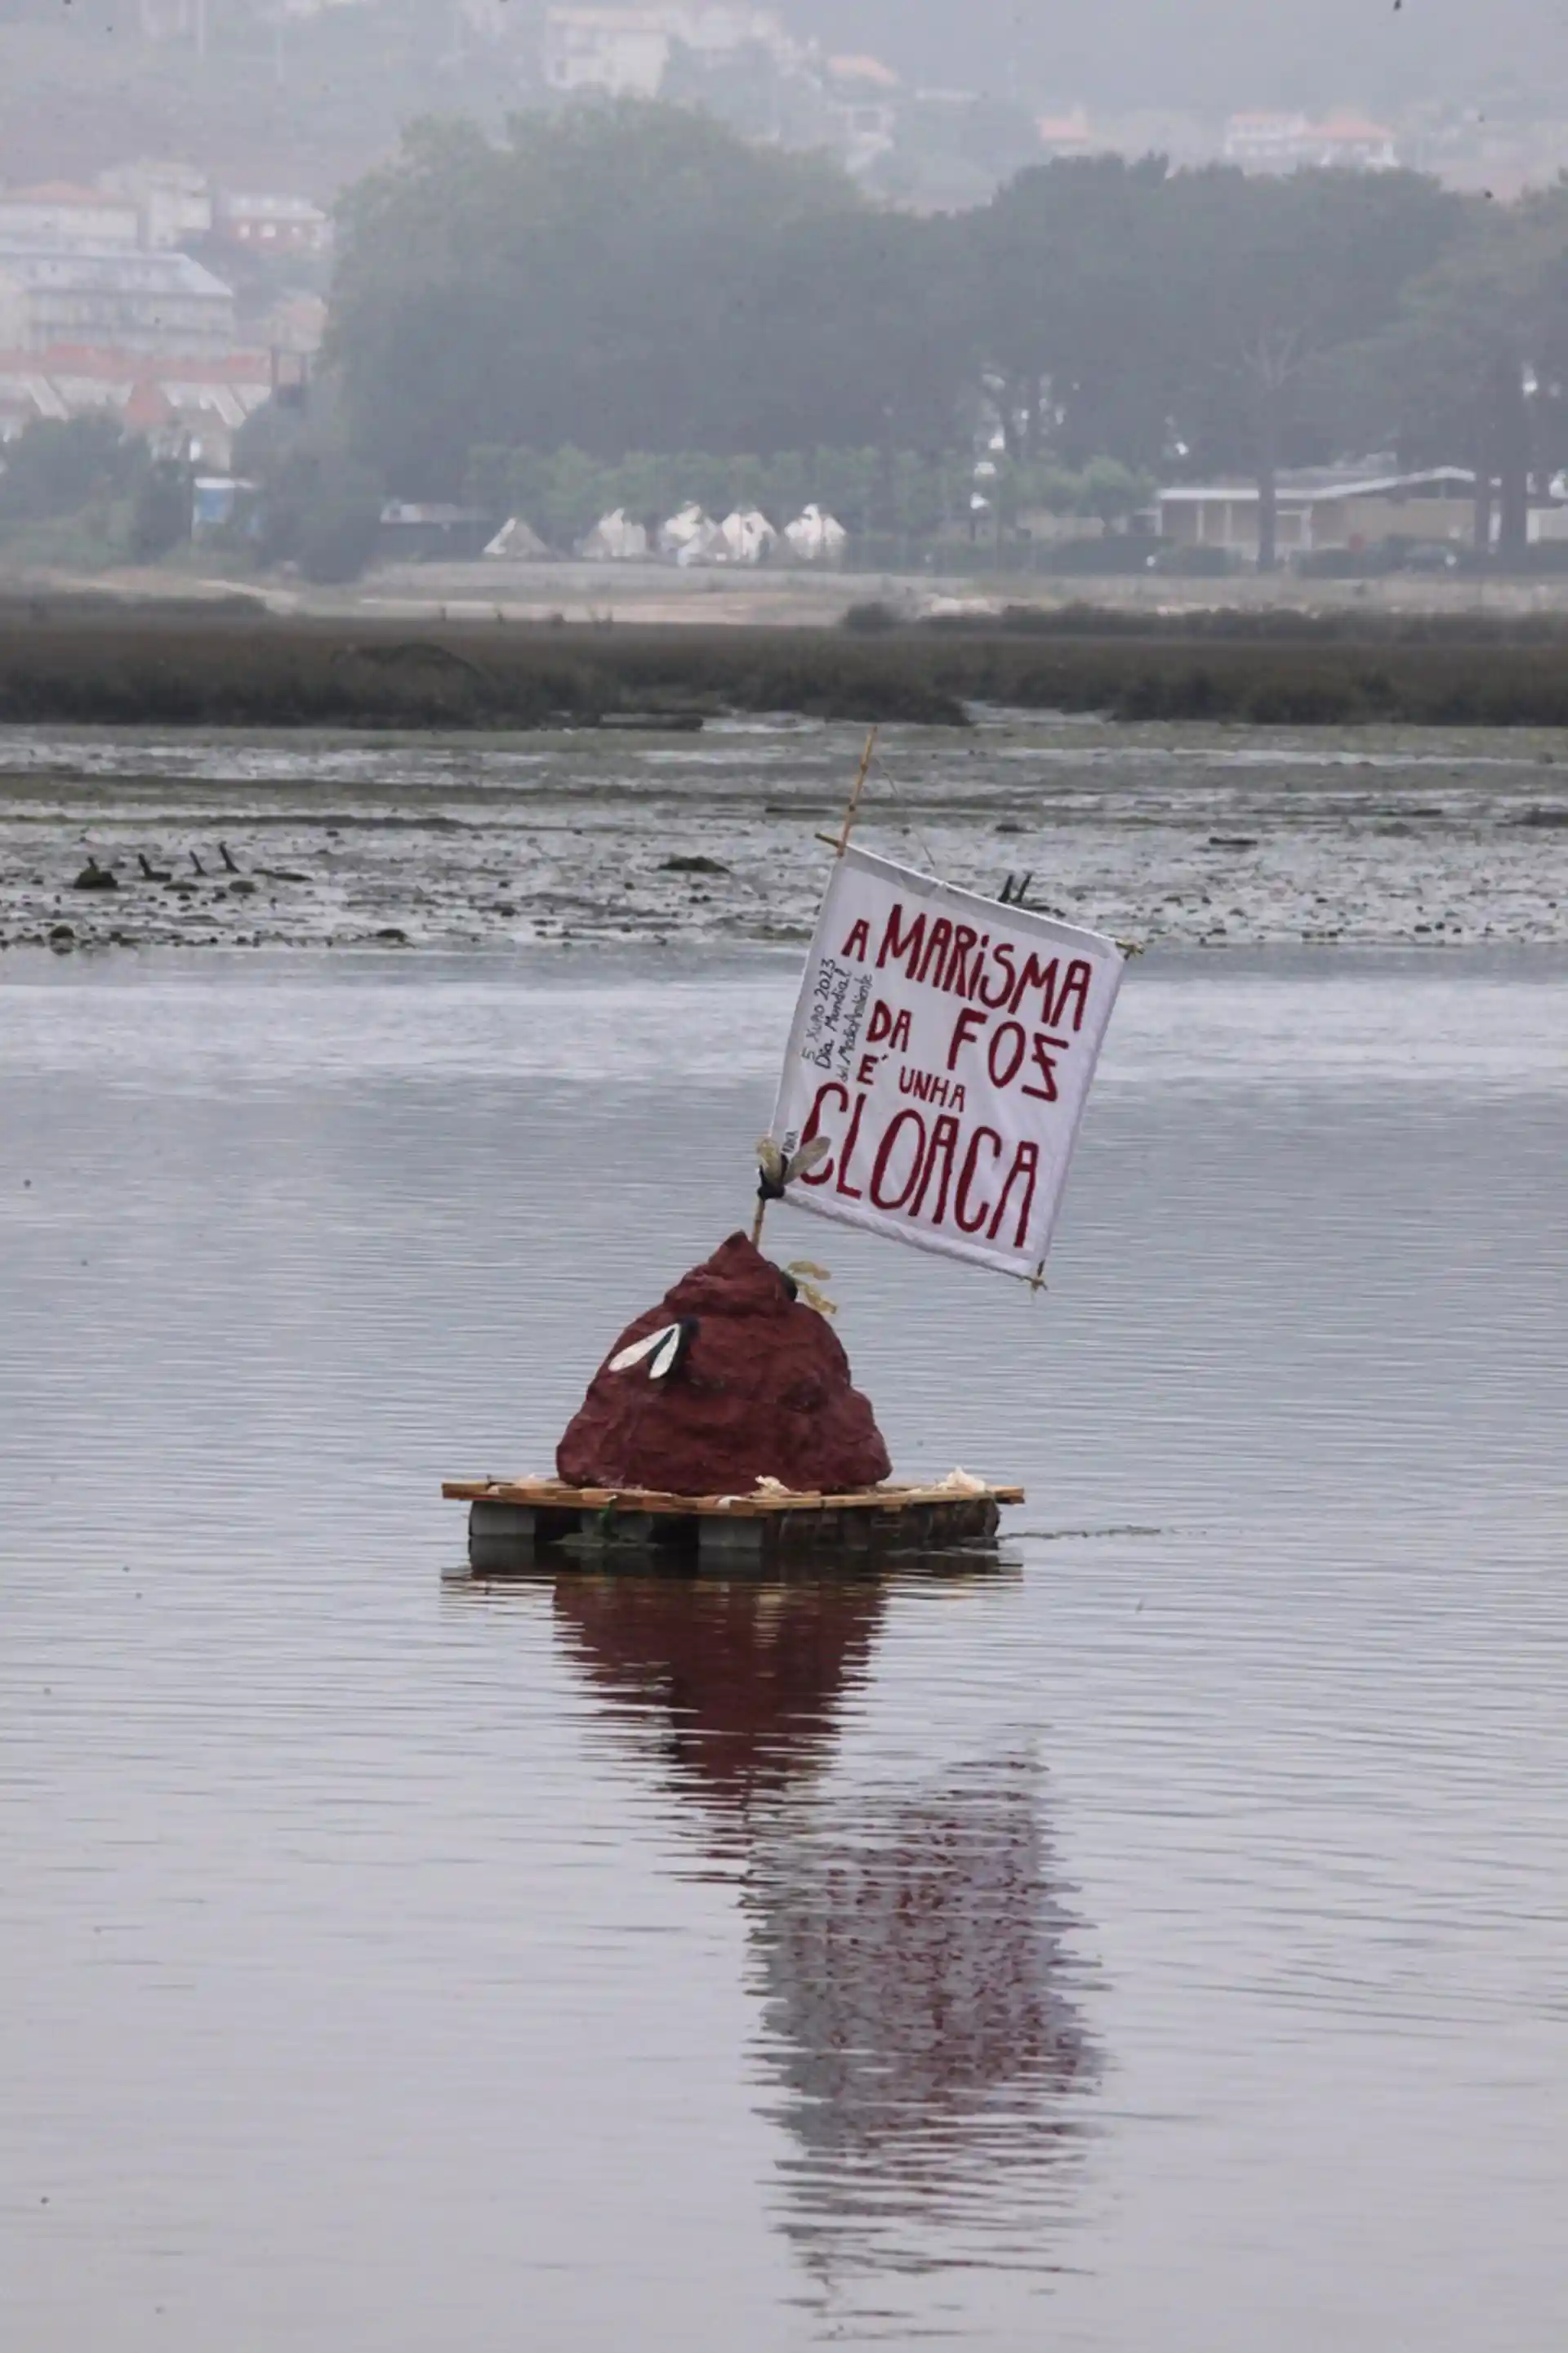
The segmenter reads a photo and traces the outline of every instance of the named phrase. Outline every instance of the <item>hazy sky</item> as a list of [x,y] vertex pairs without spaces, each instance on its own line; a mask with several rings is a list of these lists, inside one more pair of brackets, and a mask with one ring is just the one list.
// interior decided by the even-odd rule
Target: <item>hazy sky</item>
[[1004,90],[1015,71],[1068,102],[1079,97],[1105,108],[1170,106],[1213,114],[1237,106],[1370,104],[1397,108],[1429,97],[1460,103],[1539,93],[1543,83],[1568,87],[1568,0],[1405,0],[1396,11],[1393,0],[783,0],[782,11],[796,27],[819,33],[837,47],[868,47],[911,72],[949,82]]

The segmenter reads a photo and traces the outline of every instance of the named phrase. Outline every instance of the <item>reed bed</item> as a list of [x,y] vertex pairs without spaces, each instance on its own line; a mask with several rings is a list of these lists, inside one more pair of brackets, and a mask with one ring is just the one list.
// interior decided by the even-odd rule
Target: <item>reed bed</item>
[[1331,628],[1288,632],[1249,614],[1230,635],[1206,625],[1214,617],[1152,617],[1135,630],[1121,617],[1062,615],[962,628],[901,624],[869,630],[468,623],[419,627],[216,612],[143,615],[0,613],[0,722],[393,730],[511,730],[740,712],[960,725],[973,704],[1149,720],[1304,725],[1388,722],[1436,726],[1568,726],[1568,631],[1445,618],[1442,629],[1377,625],[1348,637]]

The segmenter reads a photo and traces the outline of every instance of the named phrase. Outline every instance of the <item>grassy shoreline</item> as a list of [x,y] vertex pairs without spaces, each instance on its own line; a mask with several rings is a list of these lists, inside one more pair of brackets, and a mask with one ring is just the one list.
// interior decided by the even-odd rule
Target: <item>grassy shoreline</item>
[[625,723],[646,715],[673,726],[729,712],[960,726],[969,704],[1146,720],[1304,725],[1389,723],[1434,726],[1568,726],[1568,625],[1476,617],[1370,616],[1352,632],[1311,615],[1163,615],[1131,619],[1087,608],[1012,615],[972,624],[899,622],[877,614],[844,628],[444,622],[435,624],[259,615],[254,607],[72,613],[35,605],[0,610],[0,723],[500,730]]

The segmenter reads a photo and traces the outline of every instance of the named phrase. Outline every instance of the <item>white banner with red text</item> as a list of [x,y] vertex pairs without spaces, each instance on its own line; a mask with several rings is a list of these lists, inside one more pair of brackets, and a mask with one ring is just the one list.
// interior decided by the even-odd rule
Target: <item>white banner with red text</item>
[[922,1247],[1035,1278],[1047,1254],[1079,1125],[1125,965],[1113,941],[1034,912],[978,897],[851,846],[837,860],[824,900],[797,1003],[771,1134],[787,1152],[822,1134],[832,1146],[826,1157],[789,1187],[791,1204]]

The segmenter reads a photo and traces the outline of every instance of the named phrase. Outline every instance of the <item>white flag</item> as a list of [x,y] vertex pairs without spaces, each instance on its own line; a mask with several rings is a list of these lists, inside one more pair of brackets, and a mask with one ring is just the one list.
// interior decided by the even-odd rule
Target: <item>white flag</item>
[[790,1186],[789,1200],[822,1215],[1026,1277],[1039,1271],[1048,1249],[1081,1114],[1124,966],[1114,942],[1023,908],[1003,906],[851,847],[837,861],[816,930],[795,1017],[771,1134],[788,1151],[820,1134],[832,1145],[826,1159]]

